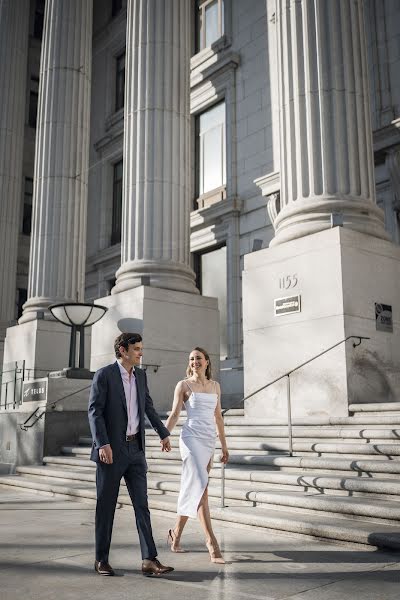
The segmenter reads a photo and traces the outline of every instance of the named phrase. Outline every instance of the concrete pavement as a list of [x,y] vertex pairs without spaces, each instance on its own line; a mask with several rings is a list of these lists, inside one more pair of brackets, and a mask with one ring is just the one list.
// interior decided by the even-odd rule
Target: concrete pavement
[[93,570],[94,504],[74,502],[0,486],[0,600],[91,600],[165,599],[184,600],[270,600],[344,600],[398,600],[400,596],[400,553],[376,551],[368,547],[333,544],[303,537],[291,537],[249,527],[235,527],[221,523],[215,523],[215,530],[228,565],[223,566],[210,563],[198,521],[189,522],[182,544],[190,551],[184,554],[171,554],[166,546],[166,531],[172,524],[171,518],[153,512],[153,529],[161,561],[175,567],[175,573],[161,579],[144,578],[140,572],[141,561],[133,514],[129,509],[117,509],[110,561],[118,575],[113,578],[100,577]]

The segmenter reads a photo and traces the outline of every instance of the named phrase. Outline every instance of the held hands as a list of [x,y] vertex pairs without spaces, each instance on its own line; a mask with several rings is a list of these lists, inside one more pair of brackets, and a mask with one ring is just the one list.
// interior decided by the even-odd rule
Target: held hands
[[226,465],[229,459],[229,453],[227,448],[225,447],[226,448],[222,448],[222,455],[221,453],[220,461]]
[[161,448],[162,452],[167,452],[171,451],[170,437],[167,437],[162,440],[160,440]]
[[106,464],[112,464],[113,462],[113,455],[111,446],[109,444],[99,449],[99,455],[100,461]]

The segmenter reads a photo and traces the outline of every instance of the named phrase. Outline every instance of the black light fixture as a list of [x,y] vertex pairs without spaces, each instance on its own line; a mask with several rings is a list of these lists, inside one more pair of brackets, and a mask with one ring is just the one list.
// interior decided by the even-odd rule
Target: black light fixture
[[69,357],[69,369],[76,369],[76,336],[79,332],[79,364],[78,369],[84,371],[84,328],[92,325],[101,319],[108,310],[106,307],[91,303],[76,303],[70,302],[64,303],[54,304],[48,307],[49,310],[55,319],[67,326],[71,327],[71,333]]

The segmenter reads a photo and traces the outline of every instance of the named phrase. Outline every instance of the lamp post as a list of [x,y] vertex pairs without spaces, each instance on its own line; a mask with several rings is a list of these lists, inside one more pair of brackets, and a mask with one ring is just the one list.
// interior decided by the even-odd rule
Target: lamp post
[[[71,327],[71,333],[69,357],[69,366],[68,371],[70,376],[81,376],[90,372],[84,368],[84,328],[92,325],[101,319],[108,309],[106,307],[91,303],[60,303],[49,306],[49,310],[55,319],[67,326]],[[79,332],[79,367],[76,369],[76,336]]]

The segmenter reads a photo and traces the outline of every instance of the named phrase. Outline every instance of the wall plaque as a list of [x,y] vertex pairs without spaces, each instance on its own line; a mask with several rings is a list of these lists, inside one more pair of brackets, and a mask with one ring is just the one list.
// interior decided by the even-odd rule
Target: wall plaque
[[42,378],[40,379],[32,380],[23,382],[23,401],[47,401],[48,383],[47,378]]
[[279,298],[274,300],[275,316],[279,316],[292,313],[301,312],[301,295],[288,296],[290,297]]
[[375,303],[375,309],[376,331],[393,332],[392,307],[393,306],[380,303]]

